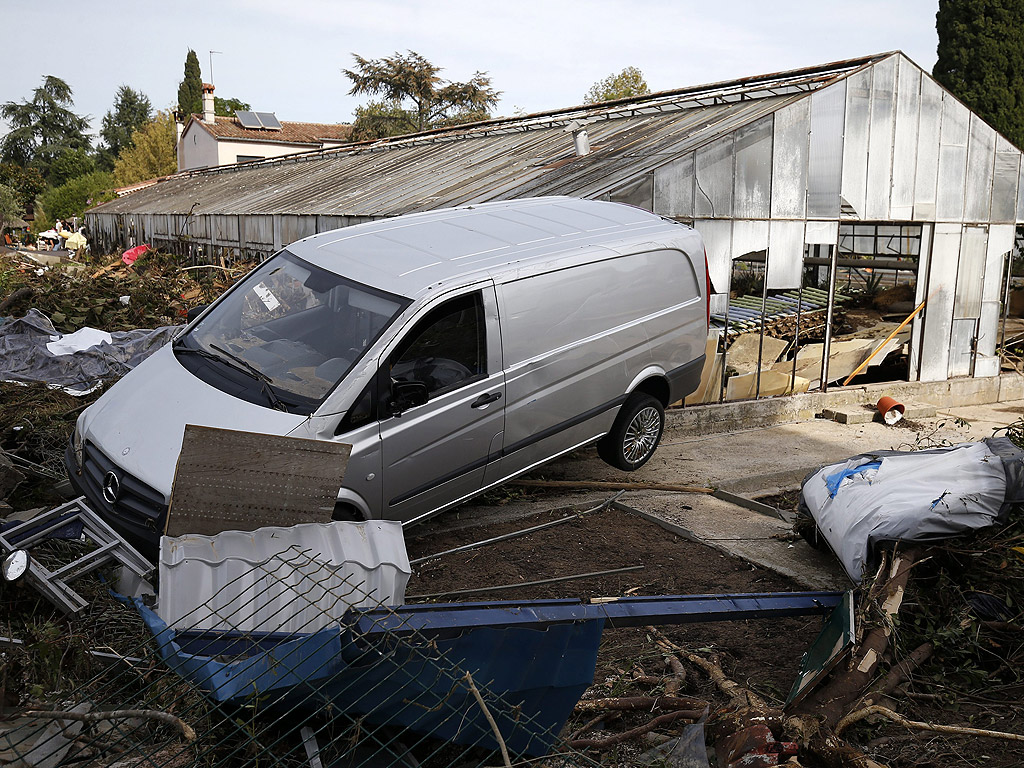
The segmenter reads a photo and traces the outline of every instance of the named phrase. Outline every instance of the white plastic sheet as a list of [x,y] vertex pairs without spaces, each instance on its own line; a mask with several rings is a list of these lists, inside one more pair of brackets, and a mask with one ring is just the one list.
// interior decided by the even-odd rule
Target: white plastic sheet
[[875,454],[865,454],[824,467],[807,478],[803,485],[801,507],[813,517],[819,529],[852,580],[859,583],[879,543],[890,541],[923,541],[947,538],[997,523],[1007,504],[1024,498],[1020,451],[1004,437],[980,442],[914,452],[883,451]]

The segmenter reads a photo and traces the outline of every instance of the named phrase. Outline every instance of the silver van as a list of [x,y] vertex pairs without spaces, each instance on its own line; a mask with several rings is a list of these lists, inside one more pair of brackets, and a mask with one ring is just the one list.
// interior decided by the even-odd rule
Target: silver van
[[567,198],[538,198],[469,206],[391,218],[315,235],[291,244],[242,279],[187,326],[179,336],[124,377],[81,415],[66,458],[72,481],[108,521],[146,551],[153,552],[162,531],[184,427],[191,424],[349,443],[352,450],[334,516],[419,521],[577,448],[596,442],[602,458],[622,470],[637,469],[651,457],[662,435],[665,408],[698,386],[707,332],[707,272],[702,240],[693,229],[627,205]]

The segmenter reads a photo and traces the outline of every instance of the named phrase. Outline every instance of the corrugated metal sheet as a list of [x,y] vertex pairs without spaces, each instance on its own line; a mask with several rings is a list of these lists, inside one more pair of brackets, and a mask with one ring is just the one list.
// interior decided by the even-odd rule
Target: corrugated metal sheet
[[315,632],[339,620],[348,608],[403,604],[411,571],[401,524],[393,521],[370,521],[362,523],[339,522],[263,528],[251,532],[229,531],[213,536],[191,535],[161,538],[159,567],[160,591],[158,614],[170,627],[183,628],[281,632]]

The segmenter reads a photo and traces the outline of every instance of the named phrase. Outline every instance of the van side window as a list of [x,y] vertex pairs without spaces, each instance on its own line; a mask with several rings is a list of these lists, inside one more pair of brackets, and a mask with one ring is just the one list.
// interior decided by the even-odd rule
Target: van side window
[[371,381],[358,397],[343,418],[335,431],[335,435],[341,435],[374,419],[375,415],[375,399],[373,395],[375,382]]
[[477,292],[447,301],[427,314],[412,330],[391,357],[390,377],[397,381],[416,381],[424,383],[431,395],[451,390],[487,374],[485,325],[481,294]]

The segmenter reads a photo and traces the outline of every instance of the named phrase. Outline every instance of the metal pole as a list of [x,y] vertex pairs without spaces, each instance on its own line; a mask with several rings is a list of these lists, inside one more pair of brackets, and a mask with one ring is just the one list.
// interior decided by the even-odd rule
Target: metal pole
[[762,298],[761,315],[761,320],[759,333],[758,361],[757,365],[755,391],[755,399],[758,399],[760,394],[761,370],[763,359],[763,348],[766,318],[767,304],[767,278],[768,254],[766,250],[764,266]]
[[1005,270],[1006,268],[1006,276],[1004,288],[1003,313],[1001,326],[1000,341],[1000,349],[1005,355],[1005,339],[1006,327],[1008,316],[1010,296],[1010,291],[1012,280],[1012,268],[1013,252],[1012,249],[1007,255]]
[[726,389],[726,369],[727,353],[729,338],[729,313],[731,294],[731,280],[732,276],[733,262],[730,260],[730,269],[725,293],[726,297],[725,327],[723,332],[722,341],[723,346],[720,379],[720,391],[718,402],[723,402]]
[[838,242],[832,248],[826,321],[821,372],[821,392],[827,392],[829,360],[832,337],[832,330],[837,276]]
[[800,275],[800,279],[798,291],[798,306],[796,324],[796,330],[794,340],[794,348],[791,378],[790,394],[795,394],[795,382],[797,366],[797,358],[799,351],[799,339],[801,319],[803,284],[803,266]]

